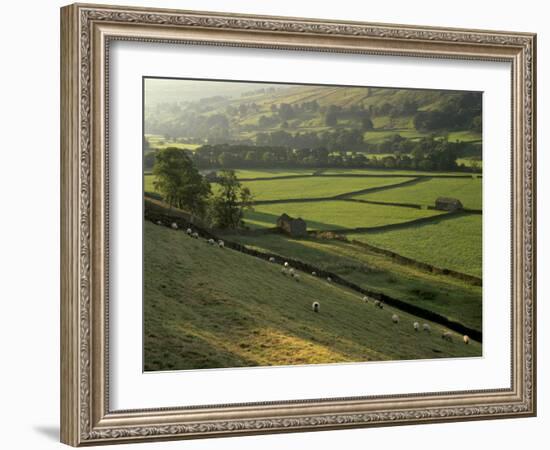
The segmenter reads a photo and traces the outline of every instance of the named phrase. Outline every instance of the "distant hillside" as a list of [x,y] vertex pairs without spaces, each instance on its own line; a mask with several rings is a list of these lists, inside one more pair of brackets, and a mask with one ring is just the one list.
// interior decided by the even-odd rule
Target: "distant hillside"
[[[453,344],[440,338],[442,327],[432,323],[433,334],[415,332],[412,325],[415,317],[387,306],[383,310],[362,302],[357,293],[304,273],[300,282],[281,274],[281,266],[228,249],[222,249],[191,238],[181,231],[176,231],[144,221],[144,338],[145,370],[161,370],[299,364],[400,359],[432,358],[469,355],[478,357],[482,350],[477,342],[465,347],[457,335]],[[310,306],[315,300],[321,303],[321,313],[313,313]],[[400,325],[394,325],[390,318],[395,311],[401,317]]]
[[[479,144],[481,137],[481,94],[469,92],[403,89],[299,85],[282,85],[222,82],[155,80],[147,85],[145,101],[145,134],[157,136],[153,142],[157,143],[160,137],[167,141],[198,145],[207,143],[212,144],[238,143],[253,145],[287,145],[298,148],[310,148],[319,144],[326,134],[338,130],[357,133],[365,147],[359,150],[376,153],[376,145],[397,136],[415,141],[430,135],[446,137],[452,142],[459,141]],[[304,138],[290,143],[284,142],[299,135]],[[480,146],[476,151],[469,151],[470,155],[481,155]],[[358,150],[356,147],[342,150]]]

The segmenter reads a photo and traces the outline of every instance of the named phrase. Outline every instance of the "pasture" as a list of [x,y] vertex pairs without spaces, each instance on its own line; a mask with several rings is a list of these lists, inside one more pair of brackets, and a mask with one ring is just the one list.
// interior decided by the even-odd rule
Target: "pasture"
[[414,225],[400,229],[368,233],[348,234],[349,239],[368,243],[397,253],[407,257],[434,265],[441,268],[447,268],[479,277],[482,277],[482,215],[464,215],[433,223]]
[[482,206],[482,179],[469,177],[459,179],[453,178],[446,179],[438,178],[427,179],[416,184],[354,196],[353,198],[385,202],[397,202],[417,204],[423,206],[434,206],[437,197],[451,197],[459,199],[465,208],[481,210]]
[[427,210],[346,201],[328,200],[326,201],[281,203],[256,205],[253,210],[245,213],[245,223],[253,227],[274,227],[279,216],[284,213],[294,217],[300,217],[307,221],[308,230],[342,230],[378,226],[401,223],[422,218],[433,217],[441,214],[441,211]]
[[275,169],[271,170],[267,169],[236,169],[235,172],[238,179],[266,178],[278,177],[295,176],[305,176],[312,175],[314,171],[313,169],[295,169],[297,170],[289,169]]
[[413,179],[408,177],[367,177],[363,178],[357,177],[337,177],[328,179],[321,177],[307,177],[281,180],[246,181],[242,183],[244,186],[249,187],[256,201],[269,200],[292,199],[321,198],[331,197],[351,192],[398,184]]
[[[463,177],[468,178],[473,175],[464,172],[440,171],[401,170],[399,169],[364,169],[342,168],[330,168],[322,171],[322,174],[327,175],[338,175],[349,174],[357,176],[364,175],[366,176],[371,175],[385,175],[410,177],[420,176],[429,177],[433,176],[442,177]],[[369,155],[373,157],[378,158],[378,155]]]
[[338,240],[309,238],[305,239],[295,239],[284,236],[272,234],[268,235],[235,235],[226,237],[258,250],[300,260],[326,271],[332,272],[358,285],[433,311],[478,330],[482,328],[481,306],[481,287],[472,285],[463,281],[425,271],[413,266],[401,264],[388,257],[349,242],[345,242]]
[[[144,225],[144,370],[172,370],[348,362],[481,356],[481,345],[473,341],[468,345],[463,344],[459,335],[453,332],[453,343],[440,338],[445,328],[431,322],[432,333],[415,332],[412,325],[416,317],[390,307],[378,309],[372,303],[364,304],[357,293],[304,273],[300,282],[281,274],[281,266],[228,249],[222,249],[189,237],[183,232],[156,225],[146,221]],[[311,305],[315,300],[321,303],[320,313],[312,312]],[[400,324],[392,324],[391,317],[394,313],[399,315]]]

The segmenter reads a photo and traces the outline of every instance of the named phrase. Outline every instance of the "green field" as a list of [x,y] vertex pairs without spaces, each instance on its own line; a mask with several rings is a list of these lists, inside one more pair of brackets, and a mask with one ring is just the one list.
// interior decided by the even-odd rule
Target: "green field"
[[336,274],[362,287],[367,288],[436,312],[448,318],[462,323],[480,331],[482,326],[481,307],[481,287],[472,285],[463,281],[421,270],[413,266],[398,264],[388,257],[348,242],[325,239],[294,239],[279,235],[266,235],[254,236],[228,235],[227,239],[236,241],[258,250],[304,261],[316,267]]
[[351,234],[346,237],[387,249],[407,257],[434,265],[441,268],[447,268],[480,277],[482,276],[482,215],[467,215],[431,224],[424,224],[396,230],[368,233]]
[[470,178],[450,179],[434,178],[411,185],[355,196],[354,198],[377,201],[411,203],[426,206],[434,206],[437,197],[451,197],[459,199],[465,208],[474,209],[482,209],[482,179],[468,177]]
[[286,213],[293,217],[302,217],[307,223],[308,230],[340,230],[364,227],[370,227],[407,222],[412,220],[440,215],[441,211],[415,209],[392,206],[383,206],[363,203],[342,201],[323,201],[319,202],[297,202],[276,204],[256,205],[253,211],[245,213],[245,223],[254,227],[274,227],[277,219],[281,214]]
[[[475,342],[465,345],[460,342],[461,337],[455,334],[452,343],[440,338],[443,327],[432,323],[432,333],[414,332],[412,325],[415,317],[387,306],[383,310],[362,302],[356,293],[303,273],[300,283],[280,274],[280,266],[234,251],[211,246],[200,240],[189,238],[185,233],[145,222],[144,260],[144,365],[146,371],[161,370],[327,363],[449,357],[481,356],[481,345]],[[321,311],[317,314],[311,311],[312,301],[321,301]],[[400,322],[397,326],[390,320],[393,313],[399,314]]]
[[[461,172],[429,171],[408,170],[388,169],[360,169],[344,168],[342,169],[329,169],[323,170],[322,174],[331,175],[351,174],[356,175],[380,175],[405,176],[438,176],[463,177],[468,178],[473,176],[467,173]],[[368,155],[370,156],[378,158],[378,155]]]
[[261,169],[256,170],[246,169],[238,169],[234,171],[239,179],[261,178],[280,177],[300,175],[306,176],[311,175],[314,171],[314,169],[304,169],[306,170],[298,169],[294,170],[290,169],[286,170],[281,170],[273,169],[275,170]]
[[258,201],[265,200],[290,199],[321,198],[330,197],[350,192],[402,183],[413,178],[403,177],[392,177],[388,178],[376,177],[367,177],[363,178],[357,177],[334,177],[329,178],[317,177],[300,178],[277,180],[251,181],[243,182],[243,185],[249,187],[251,191],[254,195],[254,199]]

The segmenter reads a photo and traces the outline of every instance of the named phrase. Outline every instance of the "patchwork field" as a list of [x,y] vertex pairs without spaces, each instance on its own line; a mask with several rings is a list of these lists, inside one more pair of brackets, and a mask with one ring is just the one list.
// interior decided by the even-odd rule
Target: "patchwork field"
[[[190,239],[185,233],[146,222],[144,246],[144,314],[147,319],[144,324],[144,358],[146,371],[320,363],[474,356],[481,356],[481,345],[473,341],[468,345],[462,344],[460,336],[453,332],[453,342],[444,341],[440,336],[446,329],[435,323],[430,323],[433,333],[415,332],[412,325],[416,317],[387,306],[383,310],[362,302],[357,293],[304,273],[300,283],[282,275],[280,266],[231,250],[210,246],[203,240]],[[316,314],[311,311],[312,301],[321,301],[321,312]],[[391,318],[394,313],[400,316],[400,324],[393,324]]]
[[432,178],[412,185],[358,195],[352,198],[376,201],[387,202],[396,202],[411,203],[426,206],[434,206],[437,197],[451,197],[459,199],[465,208],[481,210],[482,206],[482,180],[478,178],[454,178],[450,179]]
[[284,213],[294,217],[300,217],[307,221],[308,230],[341,230],[357,228],[370,227],[401,223],[422,218],[432,217],[440,215],[441,211],[407,208],[395,206],[377,205],[357,202],[339,201],[332,201],[279,203],[275,204],[261,204],[254,207],[254,211],[246,212],[244,222],[252,227],[274,227],[279,216]]

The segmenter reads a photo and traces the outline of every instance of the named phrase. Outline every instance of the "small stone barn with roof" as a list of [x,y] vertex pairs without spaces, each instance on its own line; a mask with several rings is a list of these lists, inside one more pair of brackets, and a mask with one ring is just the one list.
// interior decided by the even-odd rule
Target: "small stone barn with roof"
[[307,224],[303,219],[299,218],[292,218],[284,212],[277,220],[277,227],[286,233],[293,237],[298,237],[307,235]]
[[440,197],[436,199],[435,206],[435,210],[451,211],[451,212],[455,211],[459,211],[463,209],[463,205],[458,199],[447,197]]

